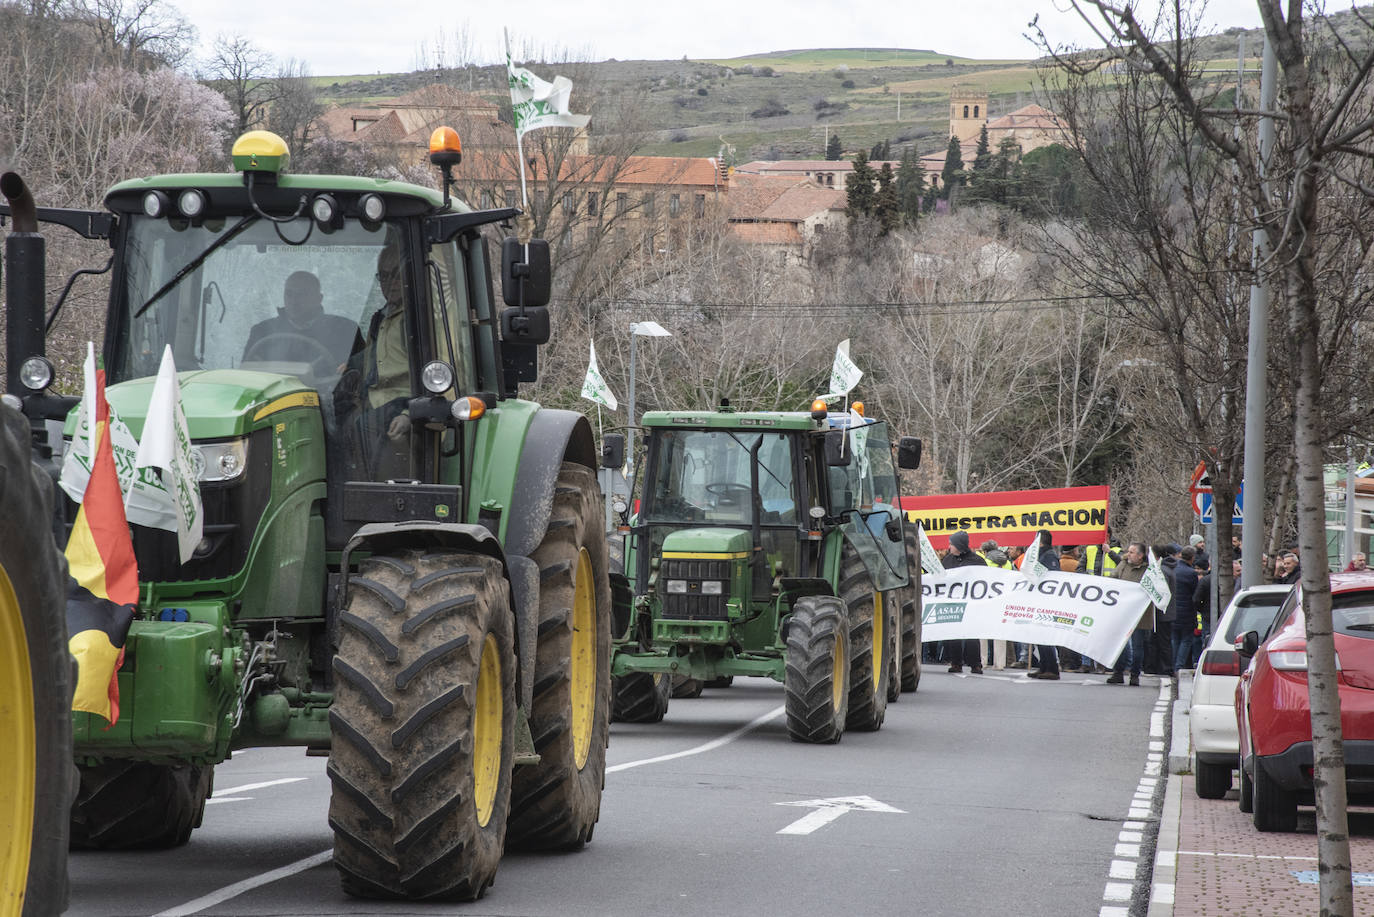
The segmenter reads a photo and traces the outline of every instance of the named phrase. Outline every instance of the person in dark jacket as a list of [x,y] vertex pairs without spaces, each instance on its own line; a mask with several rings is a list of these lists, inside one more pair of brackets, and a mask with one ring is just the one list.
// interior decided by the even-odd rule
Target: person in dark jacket
[[1198,576],[1194,568],[1195,552],[1190,546],[1180,549],[1179,559],[1173,569],[1172,586],[1174,605],[1173,638],[1174,650],[1173,669],[1176,676],[1180,670],[1191,668],[1196,616],[1195,597],[1198,585]]
[[1212,631],[1213,615],[1211,596],[1213,573],[1210,569],[1204,570],[1200,560],[1195,559],[1194,566],[1198,573],[1198,584],[1194,597],[1194,605],[1197,615],[1199,633],[1195,634],[1192,661],[1195,667]]
[[[948,672],[955,673],[962,672],[965,664],[969,665],[972,674],[983,674],[983,668],[980,650],[980,640],[974,639],[945,641],[950,663]],[[986,562],[984,558],[970,549],[969,537],[967,532],[961,530],[951,534],[949,538],[950,551],[942,560],[942,565],[947,569],[966,566],[985,566]]]
[[1280,566],[1276,566],[1276,577],[1274,581],[1277,584],[1293,584],[1299,582],[1301,577],[1300,560],[1298,555],[1290,550],[1279,553],[1278,561]]
[[[1154,609],[1151,604],[1143,612],[1113,668],[1112,674],[1107,679],[1107,684],[1122,684],[1125,680],[1124,675],[1126,668],[1130,666],[1129,685],[1139,686],[1146,645],[1153,623]],[[1147,569],[1146,545],[1139,542],[1133,542],[1128,547],[1122,560],[1111,574],[1114,578],[1139,584]]]
[[1205,537],[1199,534],[1192,534],[1189,539],[1189,545],[1193,548],[1195,556],[1193,564],[1195,568],[1200,564],[1205,572],[1211,569],[1211,561],[1210,556],[1205,548]]
[[[1056,647],[1049,645],[1038,645],[1036,649],[1040,662],[1040,669],[1028,671],[1028,678],[1046,680],[1059,680],[1060,670]],[[1039,562],[1049,570],[1060,571],[1060,552],[1053,547],[1051,531],[1041,529],[1038,534],[1040,539]]]

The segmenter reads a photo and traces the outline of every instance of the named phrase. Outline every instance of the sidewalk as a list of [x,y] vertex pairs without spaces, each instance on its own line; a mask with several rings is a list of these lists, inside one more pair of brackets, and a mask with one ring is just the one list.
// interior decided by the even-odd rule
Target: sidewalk
[[[1250,816],[1239,812],[1236,787],[1222,801],[1197,798],[1191,775],[1187,710],[1191,700],[1192,674],[1184,672],[1174,704],[1167,787],[1154,872],[1154,892],[1149,910],[1150,917],[1279,917],[1320,913],[1315,818],[1312,808],[1300,807],[1297,833],[1262,833],[1255,829]],[[1355,914],[1374,914],[1374,811],[1358,807],[1349,812]]]

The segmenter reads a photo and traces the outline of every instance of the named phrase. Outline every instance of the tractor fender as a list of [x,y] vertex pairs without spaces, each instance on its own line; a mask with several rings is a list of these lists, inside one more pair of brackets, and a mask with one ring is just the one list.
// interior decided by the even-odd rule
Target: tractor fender
[[567,410],[541,409],[534,416],[525,438],[508,513],[506,552],[511,555],[530,556],[545,537],[552,508],[555,485],[562,463],[568,461],[585,465],[595,471],[597,467],[597,453],[590,423],[580,414]]
[[394,523],[372,523],[360,527],[344,547],[341,558],[341,594],[346,601],[351,553],[361,548],[371,553],[386,553],[400,548],[455,549],[488,555],[501,562],[504,574],[511,586],[512,612],[516,625],[516,692],[526,706],[532,696],[532,671],[526,672],[523,660],[533,660],[537,633],[538,569],[530,559],[522,557],[507,557],[495,535],[483,525],[414,520]]

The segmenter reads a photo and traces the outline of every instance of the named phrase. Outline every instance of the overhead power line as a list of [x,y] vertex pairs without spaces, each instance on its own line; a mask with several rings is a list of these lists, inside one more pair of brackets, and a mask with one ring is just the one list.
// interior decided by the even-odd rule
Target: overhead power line
[[906,312],[935,315],[974,312],[994,312],[1013,309],[1020,312],[1059,309],[1090,301],[1101,301],[1106,298],[1098,295],[1072,295],[1064,296],[1003,299],[867,302],[807,302],[793,301],[754,303],[740,302],[690,302],[644,299],[617,299],[597,300],[592,305],[621,311],[633,309],[653,309],[665,312],[696,312],[715,309],[723,309],[752,314],[788,314],[798,312],[818,314],[864,311]]

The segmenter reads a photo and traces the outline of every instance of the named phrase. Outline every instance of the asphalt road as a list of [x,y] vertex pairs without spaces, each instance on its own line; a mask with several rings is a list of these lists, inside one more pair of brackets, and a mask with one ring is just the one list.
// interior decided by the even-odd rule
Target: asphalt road
[[[469,905],[425,905],[361,901],[345,897],[327,857],[333,841],[326,822],[329,788],[322,758],[306,758],[301,749],[253,749],[216,769],[216,794],[190,844],[174,851],[73,854],[70,915],[466,914],[483,915],[808,915],[950,914],[1099,915],[1113,864],[1129,813],[1150,749],[1150,726],[1159,688],[1106,686],[1102,676],[1067,676],[1056,684],[1007,675],[961,676],[928,670],[919,691],[889,706],[886,725],[877,733],[848,733],[837,746],[804,746],[787,741],[780,685],[750,678],[691,700],[675,700],[660,725],[613,725],[603,809],[593,843],[578,853],[507,856],[488,897]],[[1150,862],[1154,814],[1146,821],[1140,863]],[[847,800],[827,807],[794,805],[812,800]],[[1130,913],[1144,913],[1140,893]],[[1136,891],[1148,886],[1143,866]]]

